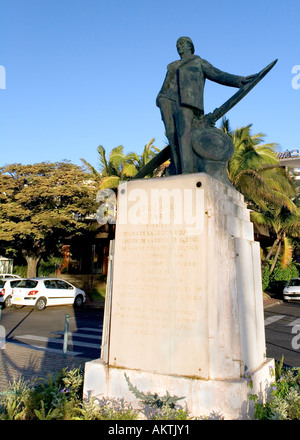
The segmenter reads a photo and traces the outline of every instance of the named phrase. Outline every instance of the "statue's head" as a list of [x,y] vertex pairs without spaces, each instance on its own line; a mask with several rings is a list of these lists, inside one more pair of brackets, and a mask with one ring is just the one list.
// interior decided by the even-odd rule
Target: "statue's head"
[[183,52],[182,51],[186,52],[187,50],[191,50],[191,52],[193,55],[195,51],[193,41],[188,37],[183,36],[178,39],[176,44],[177,50],[179,54]]

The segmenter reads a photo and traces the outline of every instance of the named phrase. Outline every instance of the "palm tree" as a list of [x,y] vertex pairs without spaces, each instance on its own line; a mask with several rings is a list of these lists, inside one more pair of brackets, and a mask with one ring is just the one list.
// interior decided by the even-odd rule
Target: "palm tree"
[[251,212],[251,219],[253,223],[260,226],[270,234],[275,239],[266,256],[262,258],[262,266],[264,268],[274,253],[273,262],[270,269],[270,273],[272,273],[281,252],[281,264],[283,268],[287,267],[291,262],[294,248],[293,243],[293,239],[298,241],[300,236],[300,211],[298,207],[295,212],[291,213],[287,208],[283,207],[275,209],[271,207],[265,212]]
[[293,213],[295,210],[295,205],[291,200],[296,194],[294,184],[284,169],[280,166],[275,149],[278,145],[274,143],[262,144],[265,135],[261,133],[255,134],[251,134],[251,124],[233,131],[231,130],[227,119],[223,119],[220,129],[230,136],[235,147],[235,153],[228,163],[228,177],[237,190],[243,194],[250,207],[258,207],[264,210],[271,204],[277,206],[284,206]]
[[100,166],[100,171],[97,171],[93,166],[83,159],[81,160],[91,173],[93,177],[98,183],[100,189],[109,188],[116,188],[121,180],[127,180],[135,175],[136,171],[134,166],[127,162],[127,156],[123,153],[124,147],[121,145],[113,148],[107,160],[106,156],[106,152],[104,147],[100,145],[97,149]]
[[273,244],[263,260],[264,266],[275,252],[274,259],[270,270],[271,274],[281,252],[281,262],[284,268],[290,263],[293,251],[292,238],[299,238],[300,233],[299,222],[299,209],[294,201],[297,195],[295,183],[287,171],[280,166],[275,149],[278,145],[274,143],[263,144],[264,133],[251,134],[251,124],[247,126],[231,131],[228,119],[223,119],[221,129],[231,137],[235,147],[235,152],[228,164],[228,176],[235,188],[243,194],[248,205],[251,210],[251,219],[253,223],[259,226],[275,238]]
[[[153,145],[154,141],[154,137],[149,143],[145,145],[142,155],[138,155],[133,152],[128,154],[128,158],[131,163],[135,165],[137,172],[141,170],[148,162],[154,158],[156,154],[158,154],[161,150]],[[170,163],[170,160],[168,160],[162,164],[151,173],[148,177],[161,177],[165,172]]]
[[[144,149],[141,155],[139,155],[133,152],[125,155],[123,151],[124,147],[121,145],[113,148],[107,160],[105,148],[101,145],[97,148],[100,165],[100,171],[97,171],[93,166],[83,159],[81,160],[90,172],[95,180],[98,182],[100,189],[109,188],[117,188],[120,181],[124,181],[132,179],[142,167],[152,159],[160,150],[153,145],[155,139],[151,139],[149,143],[144,146]],[[162,174],[170,162],[166,162],[152,173],[152,177],[157,177]]]

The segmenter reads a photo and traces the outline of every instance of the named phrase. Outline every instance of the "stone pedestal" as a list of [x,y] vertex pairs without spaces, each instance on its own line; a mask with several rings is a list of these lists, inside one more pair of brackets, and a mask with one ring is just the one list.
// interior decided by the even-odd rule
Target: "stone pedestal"
[[[242,195],[233,188],[201,173],[157,179],[148,179],[133,181],[120,185],[118,199],[118,219],[116,230],[111,297],[107,298],[101,359],[86,363],[85,369],[84,396],[122,397],[136,405],[135,397],[128,389],[124,373],[139,390],[164,395],[167,391],[172,395],[183,396],[192,415],[196,417],[218,412],[228,419],[248,418],[252,416],[252,410],[249,406],[249,394],[257,394],[264,399],[266,389],[272,380],[270,369],[274,368],[274,361],[266,358],[259,244],[253,240],[253,227]],[[249,388],[249,375],[254,389]]]

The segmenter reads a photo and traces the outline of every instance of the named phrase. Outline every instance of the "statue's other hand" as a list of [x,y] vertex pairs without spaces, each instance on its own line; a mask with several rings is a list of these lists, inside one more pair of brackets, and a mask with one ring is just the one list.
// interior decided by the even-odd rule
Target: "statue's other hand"
[[241,87],[247,84],[253,80],[257,75],[258,74],[253,74],[245,77],[241,77],[241,79],[240,83],[241,83],[240,87]]

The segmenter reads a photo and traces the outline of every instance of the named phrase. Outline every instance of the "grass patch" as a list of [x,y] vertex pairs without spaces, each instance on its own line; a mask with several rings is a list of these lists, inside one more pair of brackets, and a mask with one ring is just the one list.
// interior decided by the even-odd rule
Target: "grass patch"
[[93,291],[88,293],[88,295],[92,301],[104,301],[105,299],[106,290],[104,289],[93,289]]

